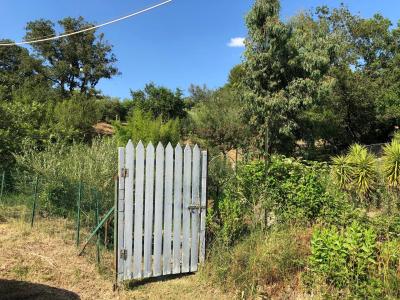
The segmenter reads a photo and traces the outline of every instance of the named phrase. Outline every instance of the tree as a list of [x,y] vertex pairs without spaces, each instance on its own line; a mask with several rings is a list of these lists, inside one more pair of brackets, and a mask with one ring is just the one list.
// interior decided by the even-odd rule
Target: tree
[[82,94],[76,93],[69,98],[61,101],[55,104],[52,113],[50,128],[53,137],[58,140],[71,143],[72,142],[89,142],[95,134],[93,126],[102,118],[102,113],[96,99]]
[[[91,30],[86,32],[55,40],[32,44],[35,54],[43,61],[45,66],[42,70],[42,74],[51,81],[54,85],[60,89],[63,95],[70,95],[76,89],[85,94],[93,93],[95,88],[100,80],[104,78],[108,79],[119,73],[115,66],[116,58],[112,51],[112,46],[105,41],[103,34],[96,34],[95,30]],[[41,19],[37,21],[29,22],[26,27],[26,34],[25,39],[30,40],[56,35],[55,24],[48,20]],[[76,19],[68,17],[58,22],[65,32],[71,32],[94,26],[80,17]]]
[[206,100],[214,93],[205,85],[201,86],[192,84],[189,87],[188,92],[189,90],[189,95],[185,100],[186,107],[187,109],[191,109],[196,105],[201,102]]
[[[42,68],[41,62],[30,55],[27,49],[17,46],[10,46],[6,47],[0,47],[0,100],[4,100],[11,101],[14,92],[24,86],[35,87],[46,84],[43,77],[38,74]],[[2,42],[11,42],[9,41],[3,40]]]
[[255,143],[263,153],[267,154],[271,151],[291,152],[295,144],[296,136],[296,131],[299,127],[297,118],[300,112],[319,100],[330,89],[331,79],[327,74],[332,59],[331,55],[334,51],[335,44],[326,37],[324,29],[314,22],[311,16],[304,14],[299,16],[301,23],[297,20],[285,23],[279,20],[280,4],[279,0],[257,0],[247,16],[248,37],[246,43],[245,59],[243,66],[245,71],[244,86],[246,90],[245,95],[245,115],[251,126],[254,137]]
[[241,120],[241,107],[239,95],[236,91],[229,87],[226,86],[214,92],[208,97],[195,106],[190,113],[194,123],[195,128],[194,131],[197,136],[205,140],[207,145],[213,147],[217,147],[222,153],[226,154],[229,150],[237,148],[241,146],[245,142],[247,130],[247,126]]
[[396,33],[398,29],[391,29],[391,21],[379,15],[375,15],[371,18],[364,19],[356,15],[352,15],[345,6],[330,10],[326,7],[321,7],[316,10],[315,21],[324,26],[327,38],[336,41],[335,54],[328,74],[334,79],[331,92],[326,98],[306,112],[312,117],[308,119],[311,126],[305,128],[305,132],[313,131],[314,137],[317,140],[321,138],[342,149],[355,142],[368,143],[386,142],[398,123],[400,115],[399,105],[400,93],[397,82],[400,74],[396,57],[398,50],[396,46]]
[[155,118],[161,116],[164,122],[170,119],[182,118],[186,116],[185,108],[185,104],[183,100],[183,96],[182,91],[178,89],[174,92],[167,88],[155,85],[154,83],[149,83],[151,84],[146,84],[145,89],[136,91],[131,91],[133,102],[134,107],[141,109],[141,110],[151,112]]

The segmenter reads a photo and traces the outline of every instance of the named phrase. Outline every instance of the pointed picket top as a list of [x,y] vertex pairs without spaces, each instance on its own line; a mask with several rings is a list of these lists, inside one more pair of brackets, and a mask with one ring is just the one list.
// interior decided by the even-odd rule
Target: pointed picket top
[[186,144],[185,148],[184,149],[185,154],[187,152],[191,152],[191,148],[189,144]]
[[181,147],[180,143],[177,143],[176,148],[175,146],[176,151],[178,149],[182,150],[182,145]]
[[199,152],[200,154],[200,149],[198,145],[196,143],[193,149],[193,152]]
[[132,151],[133,151],[134,146],[131,140],[129,140],[126,146],[126,150],[129,151],[127,150]]
[[152,143],[153,142],[149,142],[146,148],[146,151],[149,152],[154,152],[154,147]]
[[138,144],[137,145],[136,149],[138,150],[136,151],[143,150],[144,150],[144,146],[141,140],[140,140]]
[[160,141],[157,146],[156,151],[158,153],[162,153],[164,151],[164,147]]
[[173,152],[173,148],[171,143],[169,142],[166,148],[166,151],[171,151],[172,150]]

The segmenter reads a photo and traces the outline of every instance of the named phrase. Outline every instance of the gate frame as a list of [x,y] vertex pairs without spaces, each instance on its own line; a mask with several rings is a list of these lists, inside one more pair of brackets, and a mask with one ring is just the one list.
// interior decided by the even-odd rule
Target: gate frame
[[[126,204],[125,202],[126,178],[129,174],[129,169],[126,168],[126,147],[131,141],[124,147],[118,147],[118,171],[115,177],[115,189],[114,230],[115,282],[113,286],[114,290],[118,289],[120,283],[126,280],[133,280],[124,278],[126,273],[124,260],[126,260],[127,252],[125,245],[125,208]],[[199,238],[197,254],[198,255],[197,264],[204,264],[207,253],[207,245],[206,220],[208,205],[208,174],[209,160],[208,151],[199,149],[200,156],[199,165],[200,172],[199,181],[199,205],[190,204],[187,208],[191,217],[192,210],[198,209],[199,219],[198,230]],[[189,272],[185,272],[165,274],[158,276],[143,277],[139,280],[144,280],[150,278],[164,277],[179,274],[190,274],[198,270],[192,271],[189,265]],[[182,199],[182,215],[184,208],[184,200]],[[187,144],[185,145],[189,147],[192,155],[193,148]],[[136,155],[136,147],[140,142],[133,148]],[[151,142],[144,148],[145,152]],[[136,164],[133,168],[133,173],[135,173]],[[133,195],[135,192],[135,187],[133,187]],[[135,197],[133,197],[133,204],[134,206]],[[183,154],[185,148],[182,147]],[[118,254],[118,249],[122,249]],[[193,162],[191,154],[191,163]],[[182,164],[184,159],[182,155]],[[182,249],[182,243],[179,248]],[[173,223],[174,218],[170,221]],[[134,223],[134,215],[132,221]],[[190,218],[190,226],[192,218]],[[164,153],[164,161],[165,159],[165,152]],[[163,147],[164,151],[167,149]],[[136,156],[134,160],[136,163]],[[154,235],[154,228],[152,232]],[[182,175],[182,181],[184,180]]]

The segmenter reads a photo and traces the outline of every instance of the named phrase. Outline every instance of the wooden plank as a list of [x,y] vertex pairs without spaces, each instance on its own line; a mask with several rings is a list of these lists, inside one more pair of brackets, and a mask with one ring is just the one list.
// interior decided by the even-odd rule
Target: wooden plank
[[[200,209],[191,209],[191,250],[190,267],[190,271],[193,272],[197,271],[198,267],[198,262],[199,240],[199,227]],[[192,206],[200,207],[200,150],[197,144],[193,149],[193,154],[192,177],[192,189],[191,202]]]
[[146,150],[146,159],[145,200],[144,239],[144,271],[143,275],[145,278],[151,276],[152,272],[152,246],[153,224],[153,220],[154,182],[154,146],[150,143],[149,143]]
[[133,225],[133,195],[134,173],[134,147],[130,139],[126,147],[126,158],[125,167],[126,171],[125,184],[125,220],[124,243],[124,247],[127,254],[126,260],[125,279],[132,279],[132,257]]
[[202,151],[201,156],[201,192],[200,196],[202,209],[201,211],[200,220],[200,252],[199,263],[205,263],[206,250],[205,237],[206,227],[207,193],[207,187],[208,165],[208,158],[207,151]]
[[136,155],[135,188],[135,209],[134,232],[134,249],[133,253],[134,257],[133,266],[133,278],[136,279],[142,278],[143,275],[142,270],[142,253],[143,245],[142,247],[143,239],[142,240],[143,232],[143,212],[144,178],[144,145],[140,141],[136,149]]
[[173,274],[178,274],[181,270],[181,260],[182,256],[181,251],[181,230],[182,208],[182,156],[182,147],[178,144],[175,149],[175,157],[174,180],[174,198],[173,229]]
[[163,252],[163,275],[171,274],[171,244],[172,222],[172,216],[173,194],[173,175],[174,151],[172,145],[169,143],[166,148],[165,161],[165,185],[164,208],[164,229]]
[[182,231],[183,231],[182,238],[182,273],[186,273],[190,271],[190,214],[189,207],[191,203],[191,174],[192,152],[190,146],[186,145],[184,152],[184,162],[183,185],[183,206]]
[[125,279],[124,274],[125,276],[125,261],[121,258],[120,254],[124,249],[124,199],[125,179],[123,175],[123,168],[125,168],[125,148],[119,146],[118,151],[118,191],[119,189],[118,198],[118,246],[117,254],[118,264],[117,263],[118,269],[117,268],[118,277],[118,281],[121,281]]
[[156,169],[155,182],[154,221],[154,243],[153,266],[153,276],[159,276],[162,274],[161,269],[161,258],[162,242],[163,208],[163,203],[164,197],[163,193],[164,187],[164,149],[163,144],[159,143],[156,149]]

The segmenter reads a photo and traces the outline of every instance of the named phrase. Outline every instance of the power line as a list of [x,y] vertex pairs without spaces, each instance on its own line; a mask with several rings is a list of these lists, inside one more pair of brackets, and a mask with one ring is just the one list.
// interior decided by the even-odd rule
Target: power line
[[0,46],[8,46],[21,45],[38,43],[48,41],[54,40],[70,36],[79,34],[85,32],[97,29],[114,23],[130,18],[149,11],[169,3],[173,1],[172,0],[168,0],[141,10],[125,16],[97,25],[96,25],[83,29],[74,32],[66,33],[57,36],[40,38],[38,39],[18,42],[8,43],[0,43]]

